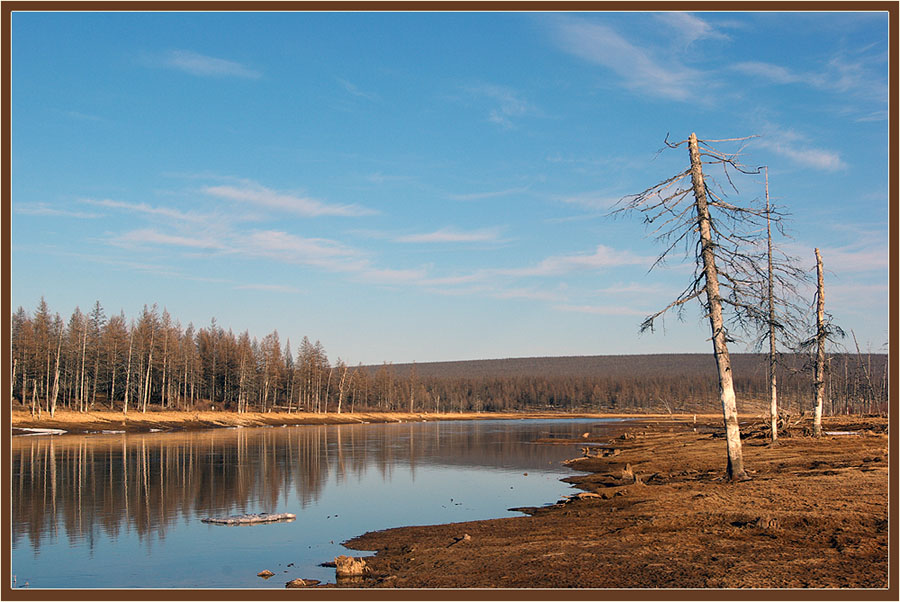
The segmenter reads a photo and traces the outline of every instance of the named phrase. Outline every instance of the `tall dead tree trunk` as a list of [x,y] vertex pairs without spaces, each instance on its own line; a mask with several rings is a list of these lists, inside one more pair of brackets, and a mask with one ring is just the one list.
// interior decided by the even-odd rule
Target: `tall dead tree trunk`
[[814,436],[819,437],[822,433],[822,411],[824,400],[825,381],[824,377],[825,361],[825,343],[827,336],[824,307],[825,302],[824,293],[824,280],[822,259],[818,247],[815,251],[817,271],[817,334],[816,338],[817,348],[814,383],[815,389],[815,403]]
[[133,347],[134,330],[132,327],[129,342],[129,349],[126,372],[126,380],[123,405],[123,414],[127,415],[131,385],[130,385],[132,368],[131,370]]
[[770,426],[772,443],[777,442],[778,436],[777,422],[778,418],[777,393],[777,370],[776,335],[775,331],[776,319],[774,297],[774,278],[769,194],[768,177],[768,169],[766,166],[765,173],[766,217],[767,235],[767,291],[768,313],[769,361],[768,363],[769,376]]
[[725,331],[719,287],[718,272],[716,268],[714,246],[712,238],[709,212],[700,154],[696,135],[692,132],[689,138],[689,152],[691,164],[691,176],[701,244],[701,255],[705,282],[704,286],[712,333],[714,353],[718,372],[719,391],[726,431],[727,459],[726,476],[732,480],[744,480],[749,478],[743,467],[742,451],[732,372]]
[[55,416],[57,401],[59,390],[60,362],[62,335],[60,330],[60,335],[58,341],[58,348],[56,356],[52,391],[48,403],[48,407],[51,418]]

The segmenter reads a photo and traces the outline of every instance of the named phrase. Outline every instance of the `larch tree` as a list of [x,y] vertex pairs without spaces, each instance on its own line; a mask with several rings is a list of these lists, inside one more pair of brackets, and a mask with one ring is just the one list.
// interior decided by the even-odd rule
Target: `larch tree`
[[798,285],[807,280],[807,274],[799,265],[799,260],[784,253],[781,247],[773,242],[773,221],[778,233],[784,237],[783,214],[770,202],[769,189],[768,167],[764,166],[765,177],[766,267],[765,290],[760,291],[761,305],[765,305],[766,317],[759,325],[760,335],[756,343],[759,348],[768,342],[768,384],[770,435],[773,445],[778,440],[778,420],[779,416],[777,371],[778,365],[778,342],[789,349],[794,349],[801,339],[803,319]]
[[665,144],[672,149],[688,145],[689,165],[678,173],[637,194],[623,197],[613,214],[639,212],[653,229],[651,236],[667,245],[650,268],[655,268],[663,263],[678,246],[684,245],[686,254],[694,260],[695,268],[689,285],[667,306],[644,320],[640,331],[653,330],[656,321],[672,309],[681,316],[686,303],[699,300],[709,321],[717,370],[719,398],[726,432],[727,478],[736,481],[749,479],[744,467],[732,368],[728,347],[735,331],[751,332],[769,319],[759,295],[766,289],[767,260],[764,235],[767,220],[778,219],[778,215],[752,201],[740,205],[728,201],[721,187],[716,191],[708,183],[711,170],[721,171],[726,182],[737,192],[729,172],[753,174],[760,170],[748,170],[738,160],[743,146],[734,153],[724,153],[712,147],[709,143],[742,142],[749,138],[700,141],[693,132],[686,141]]

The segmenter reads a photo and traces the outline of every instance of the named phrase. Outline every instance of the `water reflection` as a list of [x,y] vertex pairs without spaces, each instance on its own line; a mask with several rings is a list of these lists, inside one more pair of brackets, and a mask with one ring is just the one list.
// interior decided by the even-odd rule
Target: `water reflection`
[[[415,482],[417,472],[423,472],[422,483],[430,483],[432,467],[444,467],[445,474],[471,474],[480,468],[511,472],[560,471],[559,460],[572,454],[571,448],[529,444],[540,436],[578,436],[592,425],[583,421],[485,421],[236,429],[196,432],[12,438],[12,551],[30,547],[36,555],[42,547],[68,542],[69,548],[86,547],[92,557],[95,546],[129,538],[165,540],[170,531],[204,516],[258,512],[294,512],[317,504],[326,488],[357,484],[377,473],[385,483],[391,481],[398,470]],[[386,527],[375,516],[373,529]],[[407,492],[400,492],[395,507]]]

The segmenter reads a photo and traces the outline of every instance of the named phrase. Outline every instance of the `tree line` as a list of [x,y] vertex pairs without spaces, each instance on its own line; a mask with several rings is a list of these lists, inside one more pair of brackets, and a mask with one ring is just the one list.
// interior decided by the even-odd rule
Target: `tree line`
[[[719,397],[715,365],[710,355],[696,354],[530,358],[413,364],[349,365],[342,359],[331,362],[322,343],[304,338],[295,350],[288,339],[282,344],[277,329],[260,340],[245,331],[238,335],[219,326],[214,317],[206,327],[183,326],[158,305],[145,306],[136,318],[129,319],[123,312],[108,316],[98,300],[87,315],[77,307],[67,321],[51,310],[43,298],[31,313],[19,306],[11,318],[11,402],[36,414],[55,413],[57,408],[80,411],[107,409],[125,412],[155,410],[303,411],[320,413],[349,411],[424,412],[516,411],[703,412],[713,410]],[[887,363],[885,354],[830,353],[827,360],[825,383],[827,396],[826,413],[883,413],[887,411]],[[807,355],[789,352],[779,363],[782,408],[796,414],[812,409],[811,364]],[[734,354],[735,386],[745,410],[764,407],[767,391],[767,358],[761,354]]]

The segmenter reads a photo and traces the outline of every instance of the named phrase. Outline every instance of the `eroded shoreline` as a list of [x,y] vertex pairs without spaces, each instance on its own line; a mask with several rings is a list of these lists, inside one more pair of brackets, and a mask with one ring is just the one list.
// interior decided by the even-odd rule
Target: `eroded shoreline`
[[774,446],[751,432],[744,442],[744,458],[753,480],[742,483],[724,482],[724,445],[720,420],[648,420],[618,426],[612,435],[589,441],[619,450],[616,455],[578,459],[569,464],[580,473],[564,479],[585,492],[548,507],[524,509],[531,515],[442,525],[396,528],[362,535],[344,543],[350,549],[377,553],[367,559],[368,577],[345,584],[352,587],[451,588],[886,588],[888,584],[888,449],[887,418],[826,418],[826,430],[857,433],[813,439],[798,429]]

